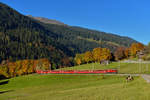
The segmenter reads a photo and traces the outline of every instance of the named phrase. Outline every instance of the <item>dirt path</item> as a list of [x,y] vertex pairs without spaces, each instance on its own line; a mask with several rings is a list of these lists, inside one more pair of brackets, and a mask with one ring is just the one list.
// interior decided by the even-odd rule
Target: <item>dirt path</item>
[[147,81],[147,83],[150,83],[150,75],[142,74],[144,75],[141,75],[143,79]]

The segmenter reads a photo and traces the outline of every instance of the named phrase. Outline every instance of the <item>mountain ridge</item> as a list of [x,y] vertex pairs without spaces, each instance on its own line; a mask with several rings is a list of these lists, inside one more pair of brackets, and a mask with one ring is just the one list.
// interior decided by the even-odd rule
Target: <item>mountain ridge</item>
[[[117,37],[129,40],[134,40],[131,42],[137,42],[137,41],[127,36],[122,36],[112,33],[105,32],[93,29],[90,29],[82,27],[76,26],[72,26],[65,24],[67,28],[77,29],[78,30],[83,31],[87,30],[91,32],[92,33],[96,33],[94,32],[101,34],[102,33],[103,34],[107,34],[109,37],[111,35]],[[34,19],[43,23],[48,24],[54,24],[52,23],[46,23],[38,19],[37,20],[37,17],[32,17],[34,16],[31,17],[32,16],[28,16],[30,17],[33,19]],[[44,19],[44,17],[38,17],[39,19],[40,18]],[[46,20],[50,20],[52,19],[47,19],[46,17]],[[58,21],[59,22],[61,23],[62,22]],[[114,43],[117,44],[117,43],[118,42]],[[128,47],[130,45],[129,43]],[[124,46],[123,44],[122,46]]]
[[[66,36],[67,34],[67,37],[64,37],[68,39],[69,42],[69,40],[68,36],[69,37],[73,39],[77,38],[76,39],[76,41],[81,41],[79,42],[81,43],[76,44],[78,43],[71,43],[79,47],[80,48],[84,48],[80,45],[83,43],[80,42],[85,42],[90,44],[92,45],[87,45],[86,48],[88,48],[88,50],[92,50],[95,47],[105,47],[111,49],[111,51],[113,51],[117,48],[117,44],[119,46],[123,46],[128,47],[133,43],[137,42],[137,41],[132,39],[132,38],[125,36],[120,36],[115,34],[103,32],[91,29],[79,27],[77,26],[65,26],[55,25],[49,24],[51,23],[46,24],[40,21],[41,20],[34,19],[34,17],[31,18],[35,20],[36,20],[42,23],[47,27],[48,27],[48,30],[50,30],[59,35]],[[79,51],[83,52],[87,51],[85,50],[79,50]],[[96,45],[92,47],[91,48],[89,47],[93,45]],[[93,44],[94,42],[95,40],[95,44]],[[74,40],[70,41],[71,42]],[[67,45],[69,44],[64,44]]]
[[46,58],[50,60],[54,67],[55,66],[61,66],[72,65],[67,61],[71,59],[70,58],[70,57],[74,57],[76,53],[82,53],[86,51],[90,51],[97,47],[108,48],[113,52],[118,46],[123,46],[127,47],[129,46],[136,41],[132,39],[111,34],[107,34],[106,32],[101,32],[99,31],[82,28],[66,25],[60,25],[56,24],[44,23],[40,21],[30,17],[21,14],[12,8],[2,3],[0,3],[0,14],[1,12],[0,19],[0,62],[4,60],[17,61],[15,60],[26,59],[35,59]]
[[[92,31],[103,32],[107,34],[110,34],[118,36],[125,38],[134,39],[132,38],[127,36],[123,36],[112,33],[98,30],[94,29],[90,29],[85,27],[77,26],[73,26],[66,24],[63,23],[63,22],[55,20],[56,19],[51,19],[43,17],[35,17],[31,15],[26,15],[31,18],[39,21],[46,24],[53,24],[66,26],[71,27],[84,29]],[[51,23],[51,21],[52,21],[52,22]],[[53,21],[54,21],[54,22],[53,23]]]
[[27,16],[36,20],[40,20],[39,21],[44,23],[47,24],[53,24],[66,26],[68,25],[63,23],[63,22],[52,19],[50,19],[42,17],[34,17],[31,15],[27,15]]

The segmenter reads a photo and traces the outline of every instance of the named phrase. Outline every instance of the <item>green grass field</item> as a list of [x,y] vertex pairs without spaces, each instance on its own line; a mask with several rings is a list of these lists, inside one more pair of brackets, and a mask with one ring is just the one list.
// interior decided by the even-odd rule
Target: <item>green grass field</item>
[[150,64],[146,64],[140,63],[142,64],[136,63],[120,63],[114,62],[108,65],[101,65],[98,63],[83,64],[83,65],[71,67],[64,68],[58,69],[61,70],[93,70],[108,69],[118,69],[118,72],[121,73],[137,73],[150,74]]
[[[4,80],[0,80],[0,100],[149,100],[150,98],[150,84],[146,83],[146,82],[143,78],[139,77],[135,77],[134,81],[128,82],[127,84],[126,79],[125,81],[126,76],[118,76],[114,75],[110,76],[104,75],[106,76],[100,75],[43,75],[33,74],[31,75],[27,75],[13,78]],[[78,66],[66,68],[62,68],[61,70],[81,70],[110,69],[118,69],[120,74],[121,73],[150,73],[150,64],[141,64],[117,63],[112,63],[106,66],[98,64],[99,63],[95,63],[91,64],[86,64]]]
[[1,80],[0,83],[5,82],[3,81],[8,81],[8,84],[0,85],[0,100],[149,100],[150,98],[150,84],[147,84],[143,78],[139,77],[135,77],[134,76],[135,80],[127,83],[125,80],[125,76],[103,76],[105,77],[98,75],[39,75],[33,74],[35,75],[28,75],[14,78],[7,80]]

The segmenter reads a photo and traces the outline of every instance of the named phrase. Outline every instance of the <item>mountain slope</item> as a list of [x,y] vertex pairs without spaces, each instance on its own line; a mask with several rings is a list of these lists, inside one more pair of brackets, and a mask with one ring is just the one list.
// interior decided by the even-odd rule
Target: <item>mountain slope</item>
[[[84,28],[71,26],[55,25],[50,23],[46,23],[34,17],[30,17],[41,22],[44,27],[47,27],[47,29],[53,32],[59,36],[62,36],[57,38],[59,39],[56,40],[60,41],[58,42],[70,48],[70,50],[73,50],[73,52],[84,52],[88,50],[92,50],[94,48],[99,47],[103,47],[111,49],[112,52],[119,46],[129,47],[131,44],[136,42],[138,42],[128,37],[125,37],[117,35],[104,32],[96,31],[97,30],[92,30]],[[46,20],[48,20],[47,18]]]
[[[81,53],[92,49],[98,47],[103,47],[111,49],[111,51],[113,51],[119,46],[123,46],[127,47],[128,46],[132,44],[130,43],[136,42],[136,41],[127,37],[122,37],[117,35],[111,34],[106,33],[88,29],[78,27],[74,27],[63,24],[60,25],[61,22],[53,23],[47,19],[42,18],[42,21],[36,18],[22,15],[13,9],[8,6],[4,4],[0,3],[0,61],[5,60],[9,60],[7,59],[14,61],[20,59],[31,59],[48,58],[51,62],[53,64],[56,66],[62,66],[64,62],[68,62],[68,56],[73,56],[77,53]],[[50,23],[44,23],[43,19],[48,22]]]
[[27,16],[22,15],[16,11],[4,4],[0,3],[0,47],[0,61],[9,59],[10,60],[15,61],[13,60],[24,59],[31,59],[48,58],[53,63],[61,64],[61,59],[63,59],[67,55],[71,54],[71,50],[70,52],[65,46],[61,44],[54,40],[58,37],[58,35],[48,30],[44,27],[35,21],[30,18],[26,17]]

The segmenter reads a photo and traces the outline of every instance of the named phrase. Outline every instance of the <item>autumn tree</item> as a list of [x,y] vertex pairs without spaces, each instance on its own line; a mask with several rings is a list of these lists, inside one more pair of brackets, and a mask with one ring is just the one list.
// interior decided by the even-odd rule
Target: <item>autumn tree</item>
[[143,51],[144,54],[142,58],[144,60],[150,60],[150,41],[147,46],[146,45]]
[[125,58],[129,58],[130,54],[130,49],[129,48],[125,48],[124,52]]
[[125,58],[125,52],[124,54],[125,48],[123,47],[118,47],[115,52],[114,54],[115,58],[115,60],[120,60]]
[[79,66],[80,64],[85,62],[84,59],[84,54],[76,54],[75,59],[75,61]]
[[44,59],[39,59],[37,63],[37,67],[40,67],[37,69],[44,70],[49,70],[51,67],[50,61],[48,59],[42,58]]
[[28,63],[28,67],[29,67],[27,71],[28,74],[33,73],[35,72],[38,66],[38,61],[40,60],[29,60]]
[[101,60],[101,58],[102,48],[94,48],[92,52],[93,53],[93,57],[95,62],[100,62]]
[[84,53],[84,59],[86,63],[92,62],[93,60],[93,56],[92,52],[88,51]]
[[102,48],[101,57],[100,55],[102,61],[103,60],[110,60],[111,58],[111,53],[109,49],[107,48]]
[[9,70],[9,69],[7,65],[2,65],[0,68],[0,75],[2,75],[7,78],[11,77],[10,76],[8,72]]
[[27,71],[29,67],[28,68],[29,60],[23,60],[22,63],[22,70],[23,74],[27,74]]
[[82,62],[81,59],[76,59],[76,62],[79,66]]
[[22,71],[23,73],[22,68],[22,61],[20,60],[13,63],[17,64],[16,65],[16,70],[15,71],[16,75],[20,75],[18,76],[22,75]]
[[41,69],[46,70],[48,70],[49,69],[51,65],[49,60],[47,59],[41,59],[37,60],[21,60],[14,62],[8,62],[2,65],[1,64],[0,71],[0,75],[2,75],[8,78],[11,77],[13,77],[23,75],[32,73],[36,72],[36,67],[37,69],[39,62],[41,65]]
[[145,47],[143,44],[139,43],[133,43],[130,48],[130,52],[132,57],[136,57],[137,52],[138,52],[142,51]]
[[69,58],[68,57],[64,57],[61,61],[63,66],[71,66],[71,63]]
[[10,76],[11,77],[15,77],[16,75],[15,71],[16,69],[16,64],[12,62],[10,62],[6,65],[8,66],[8,71],[9,69],[8,73]]

